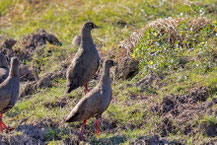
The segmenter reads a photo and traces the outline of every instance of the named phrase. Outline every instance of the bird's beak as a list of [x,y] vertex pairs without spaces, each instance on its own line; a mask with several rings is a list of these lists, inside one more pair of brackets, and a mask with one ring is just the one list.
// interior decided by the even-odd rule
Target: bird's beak
[[94,28],[100,28],[100,27],[94,24]]
[[117,66],[119,64],[115,62],[114,61],[113,66]]

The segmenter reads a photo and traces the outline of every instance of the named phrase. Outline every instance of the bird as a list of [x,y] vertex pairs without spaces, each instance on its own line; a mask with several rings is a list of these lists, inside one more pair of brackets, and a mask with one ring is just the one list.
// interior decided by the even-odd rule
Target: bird
[[103,66],[103,72],[98,84],[97,84],[95,88],[94,88],[83,97],[71,111],[69,115],[65,118],[65,122],[68,122],[83,121],[82,127],[80,133],[79,139],[82,140],[82,134],[86,123],[89,118],[96,117],[96,126],[97,136],[99,136],[99,123],[98,119],[101,118],[102,113],[107,109],[111,101],[112,97],[111,79],[110,79],[109,75],[110,71],[110,68],[117,65],[113,60],[109,59],[107,60],[105,60]]
[[86,22],[83,26],[81,30],[81,42],[79,48],[77,52],[73,58],[71,64],[67,70],[66,76],[67,80],[67,82],[66,93],[70,93],[71,91],[76,89],[81,86],[84,86],[87,93],[88,91],[89,93],[88,82],[94,75],[98,69],[99,67],[100,58],[97,50],[93,41],[91,34],[91,30],[95,28],[100,28],[92,22]]
[[0,52],[0,84],[8,77],[9,73],[9,69],[7,61],[3,53]]
[[2,119],[3,117],[3,113],[7,112],[10,109],[14,106],[18,98],[19,94],[19,88],[20,86],[19,81],[20,83],[19,74],[19,62],[17,58],[16,57],[12,57],[11,59],[10,70],[9,76],[7,78],[4,82],[0,84],[0,131],[3,132],[3,127],[8,130],[10,131],[14,129],[12,128],[10,128],[5,125]]
[[72,47],[75,48],[79,48],[81,41],[81,36],[79,35],[75,35],[72,41]]

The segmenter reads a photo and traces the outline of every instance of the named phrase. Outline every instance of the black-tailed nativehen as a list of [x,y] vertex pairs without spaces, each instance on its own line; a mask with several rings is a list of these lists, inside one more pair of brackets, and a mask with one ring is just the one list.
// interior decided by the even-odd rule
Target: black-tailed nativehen
[[66,78],[67,76],[67,87],[66,92],[69,93],[73,90],[81,86],[84,86],[86,90],[86,92],[89,92],[88,86],[88,82],[94,75],[98,69],[99,67],[99,63],[100,59],[99,55],[92,38],[91,34],[91,30],[95,28],[97,28],[99,27],[92,22],[88,22],[84,24],[82,29],[81,32],[81,41],[80,46],[77,52],[72,61],[72,62],[67,71]]
[[7,61],[3,53],[0,52],[0,84],[8,77],[9,73],[9,69]]
[[9,75],[6,80],[2,83],[0,85],[0,131],[3,132],[3,127],[8,130],[13,130],[13,128],[9,128],[4,124],[2,119],[3,115],[2,114],[6,112],[14,106],[18,98],[19,94],[19,62],[17,58],[15,57],[14,56],[11,60],[10,71]]
[[108,107],[112,98],[112,91],[111,84],[111,80],[109,76],[110,70],[111,67],[117,65],[113,60],[106,60],[104,63],[103,69],[103,73],[101,77],[99,82],[96,87],[86,94],[77,104],[72,110],[65,120],[67,122],[83,121],[82,128],[80,132],[80,139],[82,139],[82,135],[84,127],[88,119],[92,117],[96,117],[96,125],[97,135],[99,135],[99,130],[98,126],[99,124],[98,120],[101,116],[102,114]]

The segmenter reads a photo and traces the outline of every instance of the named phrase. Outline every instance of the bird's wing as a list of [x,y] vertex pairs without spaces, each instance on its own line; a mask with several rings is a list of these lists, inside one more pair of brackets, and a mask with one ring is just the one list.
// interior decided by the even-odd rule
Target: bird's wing
[[[91,117],[95,116],[95,115],[99,109],[98,107],[99,107],[102,101],[102,98],[100,90],[96,89],[94,89],[81,99],[78,103],[73,109],[70,114],[67,118],[70,119],[68,118],[78,117],[75,120],[75,121],[80,120],[82,120],[86,118],[87,119]],[[83,119],[80,119],[81,118]]]
[[82,74],[83,69],[85,69],[85,63],[83,59],[83,51],[81,50],[80,49],[73,59],[71,64],[67,71],[67,78],[70,84],[78,84],[80,79],[78,79]]
[[0,112],[6,108],[7,108],[7,107],[10,102],[12,94],[12,91],[7,88],[7,86],[4,86],[0,85]]
[[10,72],[3,68],[0,68],[0,83],[1,83],[8,77],[9,73]]

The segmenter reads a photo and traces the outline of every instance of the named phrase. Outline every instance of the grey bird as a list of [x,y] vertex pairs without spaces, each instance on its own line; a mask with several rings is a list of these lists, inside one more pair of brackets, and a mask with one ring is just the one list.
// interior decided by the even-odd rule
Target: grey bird
[[72,110],[68,116],[66,117],[65,121],[68,122],[83,121],[82,128],[80,132],[80,140],[82,137],[82,135],[84,127],[88,119],[92,117],[96,117],[96,123],[97,135],[99,135],[98,122],[99,124],[98,119],[101,118],[102,113],[107,109],[111,101],[112,97],[111,79],[110,78],[109,76],[110,70],[111,67],[117,65],[113,60],[106,60],[104,63],[103,69],[103,73],[101,77],[99,82],[96,87],[86,94],[77,104]]
[[72,61],[72,62],[67,71],[66,78],[67,76],[67,86],[66,93],[70,93],[73,90],[81,86],[85,86],[86,91],[89,92],[88,86],[88,82],[94,75],[98,69],[99,67],[99,63],[100,59],[99,55],[92,38],[91,34],[91,30],[95,28],[100,28],[97,26],[92,22],[88,22],[84,24],[82,29],[81,32],[81,41],[80,46],[77,52]]
[[9,73],[9,69],[7,61],[3,53],[0,52],[0,84],[8,77]]
[[10,71],[8,78],[2,83],[0,85],[0,131],[3,132],[3,127],[8,130],[13,130],[13,128],[8,128],[4,123],[2,120],[3,115],[2,114],[6,112],[14,106],[18,98],[19,94],[19,81],[20,83],[19,76],[19,62],[17,58],[15,57],[14,56],[11,60]]

